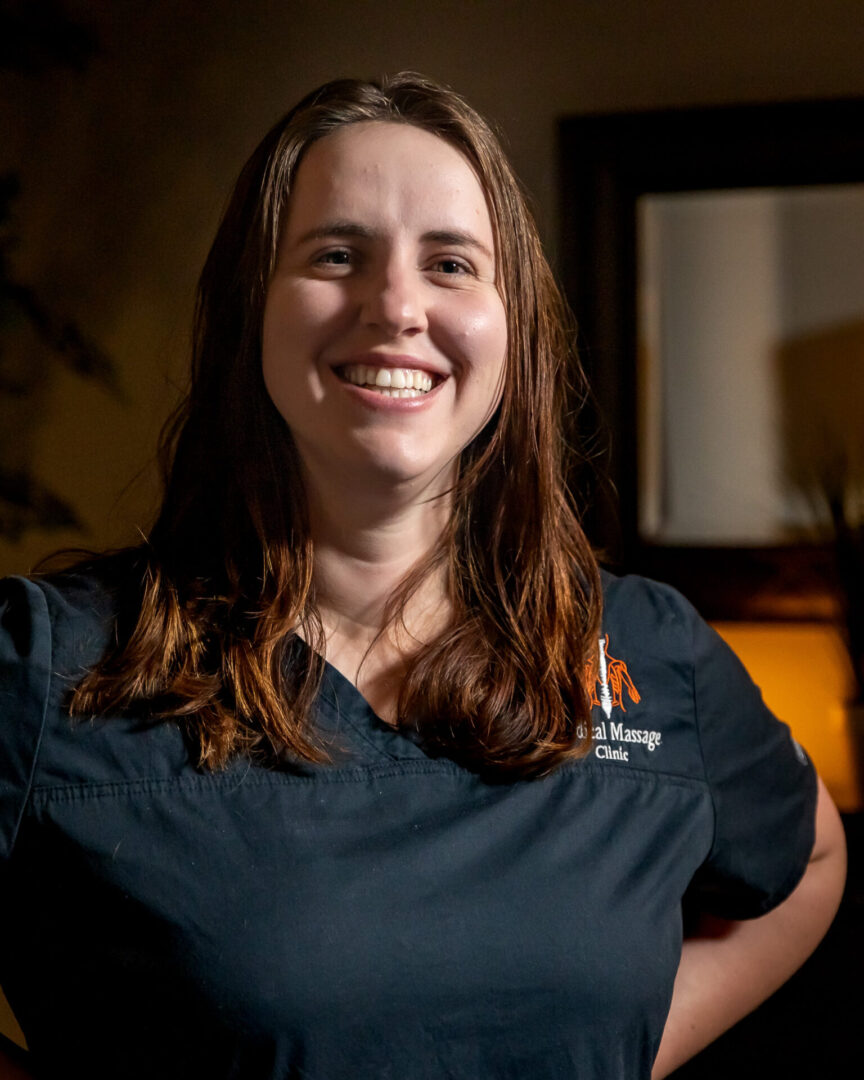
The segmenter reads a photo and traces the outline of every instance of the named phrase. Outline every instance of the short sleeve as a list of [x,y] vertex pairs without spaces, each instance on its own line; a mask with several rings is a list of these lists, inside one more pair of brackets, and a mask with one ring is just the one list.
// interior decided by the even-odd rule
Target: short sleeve
[[0,582],[0,866],[10,856],[30,791],[38,748],[45,719],[51,668],[51,630],[46,600],[38,586],[22,578],[8,578]]
[[775,907],[793,891],[807,866],[813,846],[817,784],[815,770],[787,726],[776,719],[763,702],[761,694],[731,648],[691,610],[693,630],[693,691],[701,750],[715,816],[712,850],[692,885],[700,907],[722,917],[736,919],[756,917]]

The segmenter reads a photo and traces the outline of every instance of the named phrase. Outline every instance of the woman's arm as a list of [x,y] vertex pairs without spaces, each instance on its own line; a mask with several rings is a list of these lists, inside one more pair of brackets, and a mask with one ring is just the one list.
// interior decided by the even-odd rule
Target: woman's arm
[[773,911],[756,919],[744,921],[705,920],[696,935],[685,941],[675,983],[671,1007],[651,1078],[661,1080],[760,1004],[797,970],[823,937],[837,910],[845,881],[846,855],[843,827],[835,806],[820,779],[814,847],[805,874],[793,893]]

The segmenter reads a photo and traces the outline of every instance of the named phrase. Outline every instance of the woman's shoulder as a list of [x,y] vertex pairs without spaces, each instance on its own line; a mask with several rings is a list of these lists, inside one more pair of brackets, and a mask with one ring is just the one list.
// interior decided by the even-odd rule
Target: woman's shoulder
[[38,763],[48,739],[45,732],[69,724],[63,704],[73,679],[102,654],[109,634],[111,607],[108,567],[80,566],[59,574],[31,577],[10,577],[0,581],[0,863],[8,856],[14,845],[25,808],[40,774]]
[[665,643],[678,647],[691,639],[695,629],[706,625],[699,614],[685,596],[672,586],[634,574],[620,576],[601,568],[601,580],[603,591],[603,630],[611,627],[633,639],[644,643],[653,640],[658,644]]
[[55,673],[79,669],[93,663],[104,650],[126,597],[141,579],[141,557],[135,549],[107,555],[91,557],[60,570],[29,576],[13,576],[0,580],[0,628],[7,657],[11,651],[25,664],[36,662],[39,656],[49,653],[51,670]]

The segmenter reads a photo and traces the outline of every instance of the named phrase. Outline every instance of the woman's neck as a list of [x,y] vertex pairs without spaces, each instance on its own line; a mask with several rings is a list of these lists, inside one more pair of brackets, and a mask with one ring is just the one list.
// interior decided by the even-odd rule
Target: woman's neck
[[408,658],[444,627],[450,618],[445,565],[429,573],[407,601],[401,616],[393,625],[385,626],[388,605],[411,571],[431,555],[448,523],[451,505],[448,495],[407,499],[376,499],[374,492],[338,492],[329,497],[318,488],[310,498],[310,522],[313,538],[316,597],[325,632],[325,657],[361,690],[381,717],[394,720],[395,701]]

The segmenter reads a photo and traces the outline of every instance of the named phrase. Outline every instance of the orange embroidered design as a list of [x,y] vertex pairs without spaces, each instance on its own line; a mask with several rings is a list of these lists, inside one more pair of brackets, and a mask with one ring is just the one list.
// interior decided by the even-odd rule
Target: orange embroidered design
[[590,660],[586,666],[586,683],[590,692],[592,705],[600,706],[608,719],[611,715],[614,707],[627,711],[622,697],[625,689],[632,703],[640,703],[641,697],[630,675],[625,662],[612,656],[608,653],[609,634],[598,641],[598,656]]

